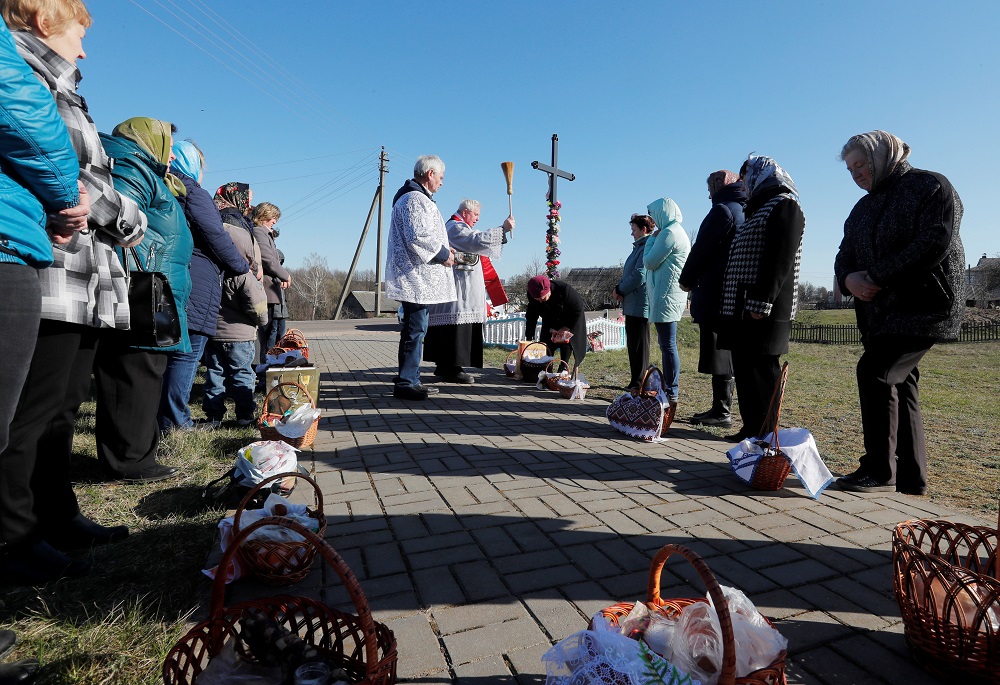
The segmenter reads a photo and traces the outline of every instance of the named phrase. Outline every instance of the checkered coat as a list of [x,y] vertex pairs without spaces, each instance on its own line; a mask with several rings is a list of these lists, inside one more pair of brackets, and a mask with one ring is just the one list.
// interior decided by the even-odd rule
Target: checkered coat
[[134,201],[115,190],[111,174],[111,165],[85,101],[76,91],[81,76],[79,70],[30,33],[16,30],[13,34],[19,52],[45,86],[51,91],[66,127],[80,163],[80,179],[87,189],[91,204],[89,231],[76,234],[67,245],[53,245],[54,261],[49,268],[38,273],[42,292],[42,318],[102,328],[128,329],[129,325],[128,292],[125,272],[114,251],[114,244],[142,239],[146,229],[147,218]]
[[[737,230],[731,245],[723,283],[721,313],[724,331],[720,333],[719,348],[774,355],[787,353],[791,323],[797,310],[798,282],[805,217],[795,196],[779,187],[759,192],[747,203],[745,223]],[[752,319],[751,313],[763,314],[766,318],[759,320]]]

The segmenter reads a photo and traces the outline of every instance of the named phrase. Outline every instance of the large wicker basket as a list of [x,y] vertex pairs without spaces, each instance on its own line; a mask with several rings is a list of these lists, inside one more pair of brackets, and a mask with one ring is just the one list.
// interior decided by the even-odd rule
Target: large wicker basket
[[[239,556],[243,565],[262,581],[272,585],[286,585],[295,583],[303,579],[308,573],[315,559],[317,551],[316,547],[307,540],[293,541],[278,541],[259,538],[246,539],[239,547]],[[266,488],[270,488],[271,483],[290,477],[303,479],[312,487],[315,494],[315,508],[307,510],[311,516],[317,519],[319,528],[317,533],[321,538],[325,536],[327,522],[323,508],[323,499],[321,490],[315,481],[307,475],[297,472],[289,472],[274,475],[263,480],[252,488],[244,497],[234,513],[232,531],[234,537],[239,536],[241,516],[256,494]]]
[[[727,601],[717,580],[705,561],[695,552],[681,545],[669,544],[659,550],[652,561],[647,586],[647,606],[675,620],[679,617],[682,610],[694,602],[707,602],[706,598],[676,599],[662,599],[660,592],[660,579],[662,570],[668,558],[674,554],[682,556],[693,566],[705,585],[716,609],[720,624],[723,646],[722,670],[719,675],[718,685],[785,685],[785,661],[788,654],[783,650],[770,665],[740,678],[736,677],[736,651],[732,620]],[[602,610],[601,614],[613,625],[617,626],[632,610],[634,603],[618,603]]]
[[777,384],[774,389],[766,417],[759,434],[762,437],[773,432],[773,446],[766,449],[764,454],[757,463],[750,484],[752,488],[764,491],[777,491],[782,489],[785,481],[791,470],[791,463],[788,457],[781,451],[778,436],[779,420],[788,374],[788,361],[782,367]]
[[311,406],[315,408],[315,403],[307,388],[297,382],[280,382],[270,389],[264,399],[258,424],[258,428],[263,440],[281,441],[301,449],[310,447],[314,441],[318,430],[319,416],[314,420],[303,436],[296,438],[285,437],[274,427],[274,423],[283,417],[286,412],[299,406],[305,401]]
[[249,534],[262,526],[279,525],[300,533],[314,545],[345,586],[353,604],[355,614],[346,613],[309,598],[285,595],[241,602],[229,607],[224,607],[225,573],[218,573],[213,583],[208,620],[197,624],[172,647],[163,664],[162,675],[165,685],[195,685],[196,680],[212,658],[219,654],[227,642],[237,640],[237,653],[251,661],[253,657],[241,633],[240,619],[246,611],[259,610],[315,647],[329,664],[347,671],[349,681],[356,685],[394,685],[396,678],[397,651],[395,635],[388,627],[373,620],[366,598],[354,574],[337,552],[320,537],[290,520],[276,517],[259,520],[241,531],[222,557],[222,567],[227,566],[233,555]]
[[533,384],[537,383],[539,373],[545,371],[548,361],[540,362],[536,360],[547,356],[547,347],[544,343],[535,341],[526,346],[521,353],[520,363],[519,363],[523,381]]
[[897,525],[893,532],[893,578],[894,594],[900,609],[905,635],[912,655],[921,666],[951,682],[1000,684],[1000,532],[984,526],[971,526],[943,520],[911,520]]
[[302,351],[303,357],[309,359],[309,346],[305,337],[299,329],[293,329],[288,330],[277,342],[277,346],[286,349],[298,349]]

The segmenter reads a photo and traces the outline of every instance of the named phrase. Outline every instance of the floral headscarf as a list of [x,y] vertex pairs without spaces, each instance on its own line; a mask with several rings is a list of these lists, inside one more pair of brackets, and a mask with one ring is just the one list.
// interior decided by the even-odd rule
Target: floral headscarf
[[713,199],[721,189],[738,181],[740,176],[728,170],[720,170],[709,175],[707,182],[710,195]]
[[112,132],[113,135],[131,140],[161,163],[169,167],[163,179],[172,194],[176,197],[182,197],[186,195],[186,189],[181,180],[169,172],[172,138],[172,127],[170,123],[145,117],[135,117],[126,120],[115,127]]
[[251,208],[250,199],[250,188],[248,184],[236,182],[230,182],[218,188],[214,196],[214,201],[216,206],[220,211],[229,208],[233,208],[246,217],[249,213]]
[[853,136],[844,147],[844,154],[853,148],[860,149],[866,154],[871,178],[871,189],[875,189],[881,181],[893,173],[899,164],[906,160],[910,153],[910,147],[895,135],[881,130],[876,130],[871,132]]
[[744,178],[744,182],[748,198],[752,198],[761,191],[777,187],[782,189],[798,198],[798,191],[790,175],[771,158],[766,156],[750,155],[747,161],[747,166]]

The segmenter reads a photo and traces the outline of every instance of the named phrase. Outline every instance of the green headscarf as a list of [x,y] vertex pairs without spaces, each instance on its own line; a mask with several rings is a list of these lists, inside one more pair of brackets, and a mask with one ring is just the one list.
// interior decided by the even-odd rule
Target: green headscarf
[[[156,160],[165,165],[169,166],[171,152],[172,136],[170,123],[144,117],[136,117],[125,120],[113,129],[113,135],[131,140],[153,156]],[[182,181],[168,171],[163,179],[172,194],[176,197],[186,196],[186,189]]]

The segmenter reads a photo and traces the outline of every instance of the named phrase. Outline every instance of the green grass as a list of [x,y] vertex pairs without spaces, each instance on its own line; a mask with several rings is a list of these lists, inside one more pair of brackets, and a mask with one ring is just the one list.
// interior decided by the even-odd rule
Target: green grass
[[[1000,448],[997,443],[1000,409],[995,393],[1000,386],[1000,342],[981,343],[935,345],[920,364],[921,405],[927,437],[930,499],[995,521],[1000,493]],[[792,343],[788,354],[789,378],[781,416],[781,425],[804,427],[811,431],[830,470],[842,473],[854,471],[863,448],[855,369],[862,347]],[[679,416],[682,420],[696,412],[707,410],[711,402],[710,376],[697,373],[698,329],[688,318],[678,325],[678,344],[681,360]],[[582,370],[592,387],[587,396],[611,401],[629,381],[627,353],[623,350],[588,354]],[[854,323],[853,310],[805,311],[797,318],[800,322],[814,325]],[[489,348],[484,356],[487,366],[501,366],[507,351]],[[651,361],[658,364],[660,357],[654,331],[651,335]],[[732,430],[702,428],[707,433],[721,435]]]

